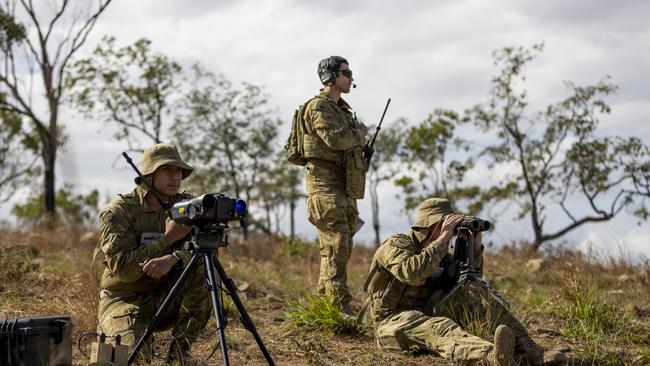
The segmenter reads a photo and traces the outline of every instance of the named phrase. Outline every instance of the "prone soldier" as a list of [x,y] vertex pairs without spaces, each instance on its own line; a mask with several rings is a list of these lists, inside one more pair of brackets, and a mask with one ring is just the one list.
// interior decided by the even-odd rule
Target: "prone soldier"
[[[510,365],[519,360],[522,364],[539,365],[564,365],[569,361],[563,353],[544,349],[535,343],[519,320],[510,313],[500,297],[489,293],[494,290],[487,287],[469,284],[455,292],[450,298],[445,297],[446,288],[434,279],[436,273],[450,265],[451,257],[448,251],[450,241],[457,226],[466,217],[454,213],[448,199],[430,198],[420,204],[417,218],[409,234],[398,234],[390,237],[376,250],[365,287],[369,296],[361,312],[360,319],[368,306],[374,325],[374,333],[379,347],[384,349],[407,350],[413,347],[435,353],[448,360],[462,363],[486,360],[494,365]],[[494,333],[493,343],[466,331],[454,320],[468,311],[490,324],[490,331]],[[474,265],[481,270],[483,247],[481,243],[481,232],[476,232],[474,239]]]

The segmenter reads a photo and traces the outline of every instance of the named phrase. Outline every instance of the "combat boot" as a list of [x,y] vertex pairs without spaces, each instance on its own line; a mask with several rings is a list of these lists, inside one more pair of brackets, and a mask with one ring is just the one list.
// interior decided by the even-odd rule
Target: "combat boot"
[[530,365],[532,366],[537,365],[558,366],[567,365],[569,360],[567,356],[558,351],[548,350],[538,345],[533,339],[528,336],[524,336],[516,339],[515,344],[515,350],[519,358],[521,365]]
[[487,359],[490,365],[497,366],[511,366],[515,364],[513,356],[515,343],[514,334],[511,329],[504,325],[499,325],[496,329],[494,335],[494,348],[488,355]]
[[167,364],[175,366],[200,366],[207,365],[206,361],[199,359],[193,358],[190,353],[191,346],[190,342],[185,339],[173,339],[171,343],[166,361]]

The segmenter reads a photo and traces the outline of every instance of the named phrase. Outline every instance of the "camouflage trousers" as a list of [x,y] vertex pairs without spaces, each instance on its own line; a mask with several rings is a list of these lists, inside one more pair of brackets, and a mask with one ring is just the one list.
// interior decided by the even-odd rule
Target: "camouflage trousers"
[[307,201],[308,219],[318,229],[321,263],[317,292],[339,299],[341,307],[347,307],[352,298],[347,285],[347,264],[349,260],[353,244],[352,237],[356,231],[356,227],[358,220],[358,212],[355,200],[348,197],[344,194],[309,194]]
[[[453,362],[466,363],[473,363],[485,360],[489,352],[493,349],[492,338],[496,327],[502,324],[511,328],[517,337],[529,336],[526,329],[516,317],[507,309],[507,305],[490,290],[470,283],[455,293],[440,306],[438,312],[431,312],[431,309],[401,311],[386,318],[376,324],[375,335],[380,348],[398,350],[427,350]],[[435,295],[432,300],[438,300]]]
[[[105,290],[101,290],[98,315],[99,321],[98,332],[102,332],[110,337],[120,334],[122,344],[129,345],[132,349],[144,333],[146,328],[182,271],[174,270],[168,274],[168,286],[163,286],[160,290],[138,294]],[[161,318],[160,322],[155,331],[162,331],[172,328],[172,337],[181,344],[192,344],[198,337],[205,327],[212,311],[209,293],[206,288],[203,265],[201,261],[186,279],[176,296],[172,298]],[[144,344],[139,353],[140,361],[152,359],[151,338]]]

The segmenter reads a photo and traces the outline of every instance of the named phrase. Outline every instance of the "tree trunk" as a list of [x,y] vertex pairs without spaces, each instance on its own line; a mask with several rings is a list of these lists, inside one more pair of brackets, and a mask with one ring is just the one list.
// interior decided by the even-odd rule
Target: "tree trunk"
[[375,248],[379,247],[381,243],[380,232],[379,211],[378,198],[377,186],[377,182],[371,181],[370,187],[371,201],[372,213],[373,227],[375,234],[375,240],[374,244]]
[[296,204],[294,200],[290,200],[290,237],[291,239],[295,239],[295,214]]

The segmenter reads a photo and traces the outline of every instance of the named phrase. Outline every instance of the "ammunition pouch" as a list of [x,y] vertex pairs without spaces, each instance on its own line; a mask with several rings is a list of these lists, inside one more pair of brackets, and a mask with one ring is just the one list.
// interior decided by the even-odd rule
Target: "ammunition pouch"
[[363,199],[365,192],[366,174],[368,170],[368,161],[363,156],[363,147],[358,146],[347,152],[346,159],[346,193],[350,198],[357,199]]

